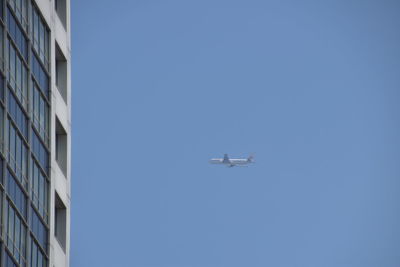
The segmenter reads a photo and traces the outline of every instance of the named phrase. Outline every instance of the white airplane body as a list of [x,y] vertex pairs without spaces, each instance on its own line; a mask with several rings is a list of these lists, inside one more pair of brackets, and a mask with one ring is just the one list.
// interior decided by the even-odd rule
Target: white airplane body
[[212,158],[210,161],[211,164],[220,164],[228,166],[226,167],[242,166],[242,167],[254,162],[253,160],[253,156],[250,156],[247,158],[230,159],[227,154],[224,154],[224,158]]

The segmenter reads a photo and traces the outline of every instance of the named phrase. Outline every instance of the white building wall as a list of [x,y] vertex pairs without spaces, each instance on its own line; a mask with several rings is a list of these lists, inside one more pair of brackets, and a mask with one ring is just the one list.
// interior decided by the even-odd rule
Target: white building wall
[[[62,23],[59,18],[55,9],[55,0],[35,0],[51,31],[51,84],[52,88],[51,107],[51,170],[50,208],[50,246],[49,257],[50,259],[49,266],[54,267],[68,267],[70,254],[70,219],[71,197],[71,67],[70,8],[70,0],[65,0],[67,9],[66,12],[66,28]],[[56,191],[66,207],[66,244],[65,248],[62,247],[55,236],[54,228],[55,222],[55,193]],[[65,175],[56,161],[56,128],[56,116],[67,133],[67,170]],[[57,88],[56,83],[56,41],[67,61],[67,101],[64,100]]]

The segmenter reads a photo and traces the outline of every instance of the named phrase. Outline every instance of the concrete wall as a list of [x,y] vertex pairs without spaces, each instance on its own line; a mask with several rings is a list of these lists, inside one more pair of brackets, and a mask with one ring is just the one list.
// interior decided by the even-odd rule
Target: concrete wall
[[[55,0],[35,0],[50,29],[51,33],[51,74],[52,80],[51,84],[52,88],[51,105],[51,165],[50,220],[50,262],[49,266],[54,267],[65,267],[69,266],[70,249],[70,220],[71,198],[71,67],[70,8],[70,0],[64,0],[66,9],[65,26],[62,22],[55,9]],[[63,248],[55,235],[55,191],[57,193],[66,208],[66,232],[65,247]],[[56,159],[56,116],[65,131],[67,136],[66,157],[66,171],[62,171]],[[66,80],[66,100],[60,93],[56,85],[56,41],[60,49],[66,60],[67,79]]]

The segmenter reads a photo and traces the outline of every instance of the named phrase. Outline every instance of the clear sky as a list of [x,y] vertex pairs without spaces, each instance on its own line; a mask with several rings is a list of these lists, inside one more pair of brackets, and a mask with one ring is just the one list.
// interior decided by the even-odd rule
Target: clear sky
[[[339,0],[335,1],[305,0],[127,0],[123,1],[85,0],[72,2],[73,74],[73,169],[71,262],[73,267],[327,267],[400,267],[400,2],[396,0]],[[209,158],[225,154],[243,158],[254,152],[257,163],[247,168],[229,168],[207,164]]]

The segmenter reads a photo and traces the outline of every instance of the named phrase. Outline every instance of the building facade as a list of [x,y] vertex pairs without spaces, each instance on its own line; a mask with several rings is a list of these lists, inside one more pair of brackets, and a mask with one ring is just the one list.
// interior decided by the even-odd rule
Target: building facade
[[70,21],[70,0],[0,0],[0,267],[62,267],[69,266],[70,226],[71,144],[71,91],[70,66],[71,62]]

